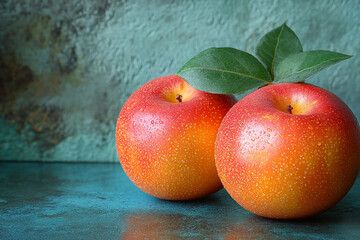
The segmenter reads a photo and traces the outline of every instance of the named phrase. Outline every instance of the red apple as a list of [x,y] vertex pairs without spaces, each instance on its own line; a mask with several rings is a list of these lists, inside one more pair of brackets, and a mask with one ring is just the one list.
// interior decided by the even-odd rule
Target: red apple
[[241,100],[227,113],[220,126],[216,141],[215,153],[216,165],[220,179],[228,193],[243,207],[251,212],[264,217],[284,219],[308,217],[323,212],[341,200],[350,189],[354,182],[358,173],[360,164],[360,134],[358,122],[353,114],[343,101],[330,92],[310,84],[298,83],[283,83],[270,85],[256,90]]
[[235,104],[236,100],[233,96],[207,93],[194,89],[181,78],[175,75],[171,75],[157,78],[147,83],[137,90],[127,101],[123,107],[118,118],[116,130],[116,143],[119,159],[126,174],[135,185],[148,194],[159,198],[171,200],[185,200],[199,198],[215,192],[223,187],[217,175],[214,157],[214,148],[217,131],[222,119],[230,108]]

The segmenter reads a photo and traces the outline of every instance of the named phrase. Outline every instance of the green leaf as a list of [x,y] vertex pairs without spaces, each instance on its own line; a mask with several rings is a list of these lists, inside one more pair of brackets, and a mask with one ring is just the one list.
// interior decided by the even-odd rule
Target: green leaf
[[183,78],[193,87],[199,90],[212,93],[223,94],[232,94],[244,92],[252,89],[269,84],[271,81],[271,77],[264,67],[255,57],[248,53],[232,48],[209,48],[191,59],[178,71],[177,75]]
[[294,54],[289,56],[278,63],[275,67],[275,82],[298,82],[303,81],[307,78],[336,63],[346,59],[350,58],[351,56],[335,52],[320,50],[310,51]]
[[274,68],[275,64],[288,56],[292,54],[301,52],[303,51],[302,46],[300,41],[294,32],[284,23],[283,25],[279,27],[274,29],[268,33],[263,36],[256,47],[255,52],[260,59],[266,66],[271,75],[271,76],[274,81]]

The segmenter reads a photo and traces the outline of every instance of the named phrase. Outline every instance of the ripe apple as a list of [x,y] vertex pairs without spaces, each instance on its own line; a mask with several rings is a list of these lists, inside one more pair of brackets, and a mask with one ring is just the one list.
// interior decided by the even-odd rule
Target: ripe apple
[[329,92],[313,85],[302,83],[280,83],[266,86],[251,93],[237,103],[225,116],[218,131],[215,147],[215,160],[219,176],[226,190],[241,206],[251,212],[264,217],[284,219],[308,217],[323,212],[341,200],[350,189],[354,182],[358,173],[360,165],[360,132],[358,123],[354,115],[341,99]]
[[126,174],[135,185],[145,192],[156,197],[169,200],[185,200],[199,198],[215,192],[223,187],[217,175],[214,157],[214,148],[217,131],[222,119],[230,108],[237,102],[233,96],[228,95],[212,94],[200,91],[193,88],[181,78],[175,75],[170,75],[157,78],[147,83],[132,94],[123,107],[119,115],[116,128],[116,145],[120,162]]

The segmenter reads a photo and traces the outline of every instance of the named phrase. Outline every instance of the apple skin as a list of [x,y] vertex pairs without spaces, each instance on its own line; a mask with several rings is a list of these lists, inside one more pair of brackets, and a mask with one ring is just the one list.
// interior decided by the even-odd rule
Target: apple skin
[[[217,131],[222,119],[230,108],[236,103],[235,96],[229,95],[211,94],[194,89],[180,77],[172,75],[157,78],[145,84],[132,94],[123,107],[119,115],[116,128],[116,146],[121,165],[129,178],[138,188],[155,197],[170,200],[186,200],[198,198],[211,194],[221,189],[222,185],[216,171],[214,156],[214,150]],[[176,98],[178,94],[182,95],[182,103]]]
[[[289,219],[313,216],[330,208],[342,199],[350,189],[356,179],[360,165],[360,136],[359,125],[356,118],[343,101],[333,94],[321,88],[306,83],[280,83],[266,86],[251,93],[239,101],[227,114],[224,118],[219,129],[215,146],[215,160],[219,176],[225,188],[234,200],[247,210],[253,213],[264,217],[280,219]],[[291,115],[287,109],[288,104],[293,108]]]

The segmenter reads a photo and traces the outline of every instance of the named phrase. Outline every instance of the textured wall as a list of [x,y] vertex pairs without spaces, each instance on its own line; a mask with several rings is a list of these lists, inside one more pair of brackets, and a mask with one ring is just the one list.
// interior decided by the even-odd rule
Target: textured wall
[[131,93],[147,81],[159,76],[175,73],[186,61],[199,52],[210,47],[229,46],[252,52],[259,38],[268,31],[287,20],[288,25],[296,31],[306,50],[321,49],[337,51],[356,56],[323,72],[309,81],[333,92],[345,101],[360,120],[360,58],[356,55],[360,54],[360,1],[290,1],[286,0],[254,1],[211,1],[207,0],[187,1],[147,1],[143,0],[119,1],[65,1],[23,1],[5,0],[0,3],[0,143],[0,160],[92,161],[117,161],[114,134],[117,116],[122,106]]

